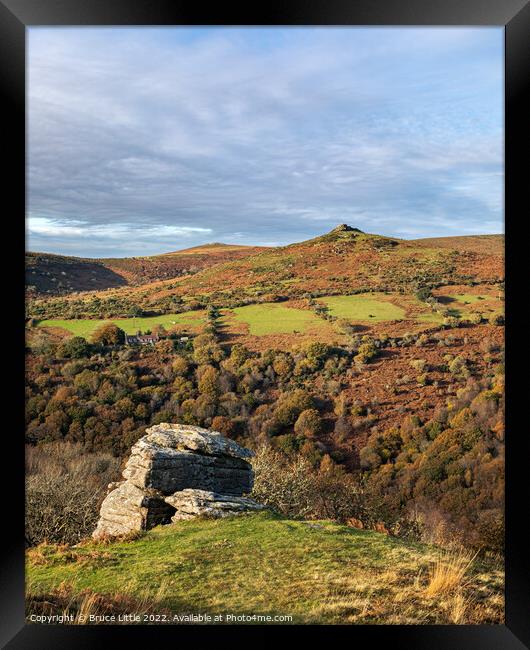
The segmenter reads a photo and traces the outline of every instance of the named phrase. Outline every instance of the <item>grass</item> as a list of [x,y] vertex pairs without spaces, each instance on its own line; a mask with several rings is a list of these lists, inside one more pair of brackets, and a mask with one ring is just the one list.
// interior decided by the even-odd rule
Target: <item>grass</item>
[[466,575],[471,567],[476,556],[464,550],[457,550],[438,557],[431,569],[429,583],[425,591],[427,597],[439,597],[444,594],[450,593],[456,588],[463,586],[463,582]]
[[174,324],[192,327],[200,325],[202,321],[203,312],[194,311],[177,314],[167,314],[159,316],[121,319],[109,319],[49,320],[43,320],[38,322],[38,327],[51,327],[64,329],[77,336],[88,338],[94,330],[104,323],[111,322],[116,324],[128,334],[135,334],[139,329],[143,332],[150,329],[156,325],[162,325],[167,329],[171,328]]
[[319,301],[327,305],[332,315],[346,320],[372,322],[396,320],[404,319],[405,314],[405,310],[395,305],[390,302],[361,294],[356,295],[334,296],[319,298]]
[[298,309],[274,303],[265,303],[263,304],[249,305],[232,309],[234,321],[247,324],[251,335],[260,336],[270,334],[285,334],[297,332],[304,332],[313,327],[319,328],[323,325],[321,319],[312,312],[307,310]]
[[466,568],[466,579],[444,587],[434,598],[426,595],[440,553],[435,547],[409,543],[371,531],[360,530],[326,522],[308,522],[287,520],[267,512],[216,520],[196,519],[154,529],[133,541],[119,541],[103,544],[88,542],[72,549],[47,545],[28,552],[27,573],[28,602],[53,602],[57,594],[85,594],[85,607],[91,606],[90,594],[104,595],[108,602],[116,602],[125,595],[133,603],[156,603],[157,610],[181,613],[292,615],[294,623],[372,623],[377,624],[450,623],[456,617],[467,623],[502,623],[503,609],[501,568],[478,561]]
[[491,301],[491,296],[478,295],[472,294],[451,294],[450,297],[459,302],[466,304],[473,304],[488,300],[489,298]]
[[444,319],[443,315],[437,312],[425,312],[416,315],[416,318],[418,321],[430,323],[439,324],[443,323]]

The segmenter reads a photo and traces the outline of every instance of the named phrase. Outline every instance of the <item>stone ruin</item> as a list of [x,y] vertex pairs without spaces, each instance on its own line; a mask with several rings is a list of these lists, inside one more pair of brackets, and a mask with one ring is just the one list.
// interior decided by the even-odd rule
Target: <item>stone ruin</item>
[[156,526],[198,516],[219,517],[255,510],[264,509],[261,505],[242,495],[249,493],[253,486],[253,472],[249,461],[253,452],[224,437],[220,433],[193,426],[163,423],[147,429],[146,434],[134,445],[122,475],[123,481],[110,484],[108,493],[101,506],[98,524],[93,534],[94,538],[125,535],[136,531],[147,530]]

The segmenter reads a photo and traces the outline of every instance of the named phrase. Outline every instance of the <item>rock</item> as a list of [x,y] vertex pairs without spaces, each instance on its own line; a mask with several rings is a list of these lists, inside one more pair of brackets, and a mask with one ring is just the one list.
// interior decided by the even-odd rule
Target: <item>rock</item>
[[350,226],[344,223],[337,226],[329,232],[334,233],[347,232],[351,232],[364,233],[360,229]]
[[223,517],[251,510],[261,510],[266,507],[246,497],[238,497],[220,494],[209,491],[194,489],[186,489],[176,493],[170,497],[166,497],[165,501],[175,508],[175,513],[172,518],[173,522],[184,519],[189,519],[199,516],[213,517],[214,518]]
[[109,493],[103,502],[100,511],[100,518],[93,534],[93,538],[124,535],[136,531],[147,530],[158,524],[169,523],[174,513],[174,509],[155,493],[150,495],[126,480]]
[[253,472],[249,460],[253,455],[251,451],[224,437],[219,433],[193,426],[163,423],[150,428],[142,438],[133,446],[123,474],[124,482],[109,484],[109,491],[100,509],[100,518],[92,537],[118,536],[141,530],[147,530],[157,525],[201,515],[216,517],[263,508],[259,504],[242,496],[253,489]]
[[161,424],[147,430],[147,435],[142,438],[133,446],[129,460],[123,473],[123,477],[140,488],[153,488],[167,495],[186,488],[193,488],[209,490],[226,494],[240,495],[251,490],[253,478],[250,464],[245,459],[251,458],[252,452],[223,437],[221,434],[192,426]]

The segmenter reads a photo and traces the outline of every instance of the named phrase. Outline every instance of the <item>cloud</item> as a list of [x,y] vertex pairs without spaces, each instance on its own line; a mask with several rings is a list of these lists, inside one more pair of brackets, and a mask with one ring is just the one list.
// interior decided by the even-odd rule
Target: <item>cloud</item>
[[175,242],[189,239],[195,236],[210,236],[212,232],[210,228],[164,225],[158,225],[121,222],[110,224],[94,224],[86,221],[53,219],[41,217],[34,217],[30,215],[27,221],[27,235],[29,239],[37,238],[52,245],[60,243],[66,253],[77,253],[82,254],[86,239],[89,239],[94,250],[101,251],[98,255],[108,255],[125,242],[127,246],[138,247],[142,248],[142,254],[146,255],[159,252],[159,247],[166,245],[166,253]]
[[503,137],[503,41],[501,28],[416,28],[412,29],[338,28],[243,29],[221,28],[30,28],[28,58],[28,246],[34,250],[112,256],[152,254],[213,240],[253,244],[284,243],[312,237],[345,220],[366,231],[398,236],[421,236],[502,231]]

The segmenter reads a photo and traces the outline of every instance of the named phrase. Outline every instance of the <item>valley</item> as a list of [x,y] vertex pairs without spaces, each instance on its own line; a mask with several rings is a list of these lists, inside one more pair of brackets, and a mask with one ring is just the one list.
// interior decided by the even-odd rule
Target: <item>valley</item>
[[[179,277],[148,279],[143,283],[61,295],[27,297],[27,442],[30,446],[81,445],[87,454],[108,453],[121,460],[149,426],[162,422],[179,422],[216,430],[255,450],[267,446],[288,458],[302,458],[316,473],[330,470],[362,482],[365,503],[364,526],[383,525],[388,530],[415,530],[416,539],[427,539],[439,526],[468,545],[500,552],[502,545],[504,423],[503,419],[504,329],[503,237],[497,236],[405,241],[368,234],[343,224],[323,236],[279,248],[234,250],[240,257],[226,260],[227,246],[211,246],[208,266]],[[156,334],[149,344],[127,343],[124,335]],[[162,257],[194,260],[199,248]]]

